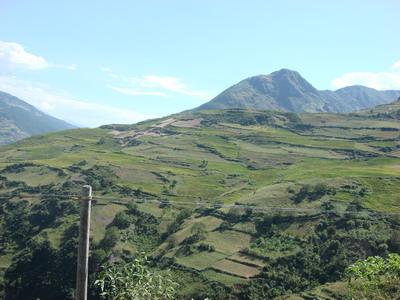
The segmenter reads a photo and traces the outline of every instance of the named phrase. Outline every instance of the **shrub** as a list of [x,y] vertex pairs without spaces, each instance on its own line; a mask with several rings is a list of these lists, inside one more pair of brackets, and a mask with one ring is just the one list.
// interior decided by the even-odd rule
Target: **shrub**
[[240,221],[242,214],[242,209],[239,207],[235,206],[230,208],[226,216],[228,222],[235,223]]
[[310,201],[315,201],[328,194],[334,194],[337,192],[333,189],[328,187],[325,183],[319,183],[314,186],[307,184],[301,187],[301,188],[298,193],[293,196],[292,199],[295,203],[299,203],[306,199]]
[[391,236],[389,243],[389,245],[393,251],[398,252],[400,252],[400,230],[394,230]]
[[168,226],[167,231],[167,235],[169,235],[177,231],[182,223],[183,223],[185,219],[189,218],[191,214],[191,211],[188,209],[184,209],[180,211],[173,222]]
[[197,235],[199,238],[200,239],[204,239],[206,237],[207,233],[205,225],[202,223],[195,223],[191,228],[191,232],[193,235]]
[[112,223],[115,226],[120,229],[123,229],[128,228],[131,222],[131,220],[130,216],[125,213],[124,211],[121,211],[117,213]]
[[198,250],[201,251],[206,251],[211,252],[215,251],[215,247],[212,245],[205,243],[200,243],[197,247]]
[[162,274],[156,274],[148,267],[148,263],[146,258],[142,259],[136,259],[132,262],[127,264],[119,263],[111,264],[107,264],[103,266],[98,278],[95,282],[95,286],[100,290],[100,296],[104,299],[113,299],[136,300],[140,299],[147,300],[160,300],[175,299],[177,283],[172,280],[169,272]]
[[348,285],[351,294],[350,297],[366,299],[394,299],[394,297],[400,293],[400,254],[389,254],[387,259],[377,256],[369,257],[365,260],[358,261],[347,268],[346,273],[348,281]]
[[107,166],[100,166],[96,165],[91,168],[83,171],[82,172],[86,177],[86,182],[91,185],[96,190],[105,189],[114,185],[117,178],[117,177],[111,168]]
[[226,221],[224,221],[219,225],[218,230],[222,231],[227,230],[229,230],[231,227],[230,223]]
[[120,236],[120,234],[117,227],[111,226],[113,227],[110,227],[106,230],[104,238],[100,241],[100,247],[105,250],[110,250],[116,245],[119,240]]

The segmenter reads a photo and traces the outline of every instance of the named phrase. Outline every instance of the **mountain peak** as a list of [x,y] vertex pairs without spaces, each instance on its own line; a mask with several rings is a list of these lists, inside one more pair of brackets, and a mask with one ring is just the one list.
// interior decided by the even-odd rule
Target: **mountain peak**
[[74,128],[75,126],[46,114],[40,111],[33,106],[14,96],[0,91],[0,145],[14,142],[18,140],[32,135]]
[[216,109],[239,108],[258,110],[277,110],[295,112],[348,112],[371,107],[380,104],[386,103],[399,96],[400,91],[379,91],[361,86],[348,87],[334,91],[319,91],[314,87],[296,71],[284,68],[266,75],[259,75],[247,78],[232,86],[227,89],[208,102],[196,109]]
[[248,79],[255,78],[259,78],[267,80],[267,79],[282,78],[301,78],[304,80],[300,73],[294,70],[286,69],[284,68],[277,71],[275,71],[269,74],[262,74],[254,76],[247,78]]
[[301,76],[300,73],[294,70],[289,69],[285,68],[283,68],[281,69],[273,72],[269,75],[278,74],[287,74],[292,75]]
[[[304,111],[322,111],[323,102],[317,107],[309,102],[317,101],[317,95],[318,91],[297,72],[289,69],[282,69],[267,75],[260,75],[248,78],[229,88],[207,103],[201,106],[200,109],[242,108],[261,110],[278,110],[299,112]],[[310,99],[311,96],[313,101],[304,101],[301,99]]]

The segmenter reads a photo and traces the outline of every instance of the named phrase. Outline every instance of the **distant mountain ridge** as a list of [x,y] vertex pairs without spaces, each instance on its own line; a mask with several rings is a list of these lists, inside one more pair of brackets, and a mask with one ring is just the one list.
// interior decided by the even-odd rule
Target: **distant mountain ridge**
[[259,75],[245,79],[227,89],[208,102],[195,109],[219,109],[238,108],[258,110],[279,110],[293,112],[329,112],[344,113],[373,107],[377,105],[388,103],[396,99],[400,96],[400,91],[391,90],[387,91],[380,91],[370,88],[362,86],[351,86],[339,89],[335,91],[325,90],[318,90],[303,78],[298,72],[286,69],[282,69],[267,75]]
[[7,144],[34,135],[74,128],[77,127],[64,121],[51,116],[42,112],[31,105],[16,97],[4,92],[0,92],[0,144]]

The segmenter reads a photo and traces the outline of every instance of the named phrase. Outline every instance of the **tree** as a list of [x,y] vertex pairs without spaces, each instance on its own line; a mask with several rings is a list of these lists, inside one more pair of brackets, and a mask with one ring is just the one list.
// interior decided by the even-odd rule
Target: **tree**
[[308,197],[308,196],[312,191],[312,186],[308,184],[307,184],[303,186],[302,186],[298,193],[293,196],[292,199],[296,204],[300,203],[301,202]]
[[4,275],[5,283],[5,292],[4,299],[10,300],[25,299],[40,299],[44,300],[57,299],[73,300],[73,290],[75,285],[76,265],[77,260],[78,230],[77,224],[72,224],[62,235],[59,249],[55,249],[48,240],[31,240],[28,246],[18,253],[15,259],[7,270]]
[[212,209],[216,210],[220,209],[223,205],[223,201],[218,199],[214,199],[213,201],[212,199],[212,205],[211,203]]
[[226,216],[228,221],[232,223],[235,223],[240,221],[242,214],[242,210],[241,208],[237,206],[234,206],[230,208]]
[[196,223],[191,227],[191,231],[192,235],[194,235],[198,236],[199,240],[200,240],[205,238],[207,234],[206,227],[204,224],[199,222],[200,223]]
[[136,259],[130,263],[121,263],[107,264],[102,267],[102,271],[99,273],[98,278],[95,282],[95,286],[100,290],[100,295],[103,299],[122,300],[149,300],[174,299],[175,297],[177,284],[172,280],[169,271],[165,274],[157,274],[150,269],[146,257]]
[[113,226],[111,227],[110,227],[106,230],[104,238],[100,241],[100,247],[105,250],[110,250],[116,245],[120,238],[120,234],[117,228],[118,227]]
[[137,204],[133,202],[128,202],[126,205],[128,210],[128,214],[133,215],[137,215],[139,211],[138,208]]
[[208,161],[206,160],[202,160],[201,165],[200,163],[199,168],[203,169],[207,169],[208,163]]
[[123,229],[128,228],[131,222],[131,218],[123,211],[121,211],[117,213],[113,221],[113,225],[119,228],[119,229]]
[[400,252],[400,230],[394,230],[391,236],[389,243],[390,246],[394,252]]
[[316,200],[320,198],[329,192],[329,190],[328,186],[324,183],[319,183],[315,185],[311,195],[310,196],[310,201],[312,201]]
[[191,214],[191,211],[188,209],[184,209],[179,212],[174,221],[170,224],[169,225],[167,229],[167,235],[169,235],[179,230],[180,225],[185,221],[185,219],[189,218]]

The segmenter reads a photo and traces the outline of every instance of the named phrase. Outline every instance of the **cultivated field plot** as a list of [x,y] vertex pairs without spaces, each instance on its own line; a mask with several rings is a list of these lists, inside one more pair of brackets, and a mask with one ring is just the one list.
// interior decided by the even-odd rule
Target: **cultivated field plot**
[[244,278],[227,274],[223,273],[219,271],[216,271],[212,269],[208,269],[204,271],[202,271],[202,274],[208,278],[210,280],[220,282],[228,286],[232,286],[236,284],[243,284],[247,283],[248,280]]
[[46,185],[54,183],[61,180],[67,176],[64,172],[56,172],[58,171],[47,167],[38,165],[40,166],[27,166],[15,171],[4,172],[3,175],[6,176],[9,181],[21,181],[26,183],[27,185],[35,187],[42,185]]
[[253,257],[242,253],[235,253],[235,254],[231,256],[230,255],[228,259],[232,261],[234,261],[243,264],[256,267],[261,268],[267,265],[267,263],[265,260],[258,258]]
[[214,231],[209,233],[205,241],[215,246],[216,250],[220,252],[224,253],[228,255],[231,255],[243,249],[248,246],[251,239],[251,236],[247,234],[239,232],[231,231],[225,230],[227,231],[218,232]]
[[226,257],[226,255],[216,252],[199,252],[201,253],[196,253],[192,255],[177,258],[177,262],[187,267],[192,268],[198,270],[203,270],[213,265],[217,262]]
[[213,264],[212,268],[218,271],[238,276],[244,278],[249,278],[254,276],[260,273],[261,269],[257,267],[254,267],[242,264],[231,260],[225,259],[217,262],[218,263]]

